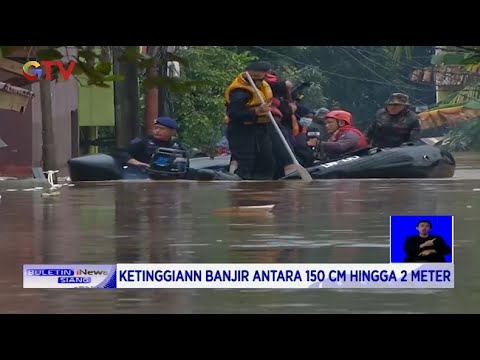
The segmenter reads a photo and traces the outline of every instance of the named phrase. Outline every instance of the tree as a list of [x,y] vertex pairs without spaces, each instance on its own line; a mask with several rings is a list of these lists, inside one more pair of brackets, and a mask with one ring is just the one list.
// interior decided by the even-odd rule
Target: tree
[[179,139],[190,146],[209,150],[220,137],[224,121],[225,110],[224,95],[226,89],[233,79],[242,71],[249,62],[255,60],[254,56],[247,52],[236,53],[220,46],[193,46],[179,50],[179,55],[187,61],[188,65],[181,70],[181,78],[185,83],[192,84],[191,91],[176,94],[173,98],[173,116],[178,120],[180,128]]
[[241,53],[246,51],[256,55],[261,60],[271,62],[276,73],[281,79],[292,81],[295,86],[308,81],[312,84],[303,91],[304,95],[302,102],[305,106],[315,109],[327,105],[327,100],[324,96],[323,87],[327,83],[327,79],[318,66],[303,62],[298,60],[311,61],[308,57],[311,47],[299,46],[230,46],[225,48]]
[[413,104],[426,105],[435,102],[435,90],[432,84],[420,84],[410,81],[409,75],[413,69],[424,66],[428,66],[431,47],[410,47],[406,52],[410,54],[410,58],[398,56],[406,51],[397,51],[397,56],[392,56],[391,50],[385,47],[359,46],[255,46],[251,47],[235,47],[237,51],[249,50],[263,60],[271,61],[283,73],[285,69],[293,69],[297,74],[301,74],[302,81],[315,81],[319,86],[310,90],[312,94],[306,101],[315,107],[324,106],[328,108],[341,108],[352,113],[356,125],[363,129],[369,125],[378,109],[384,106],[385,101],[391,93],[400,91],[409,94]]
[[[82,74],[87,77],[87,82],[83,83],[79,82],[84,86],[110,87],[113,81],[123,80],[125,78],[120,74],[112,74],[113,50],[113,46],[75,46],[76,50],[76,54],[68,54],[68,47],[64,46],[51,46],[47,47],[31,47],[34,51],[29,57],[30,60],[42,61],[45,60],[54,60],[61,61],[65,55],[61,49],[67,49],[67,54],[76,60],[76,64],[73,70],[72,75],[77,76]],[[169,53],[162,57],[146,55],[139,52],[137,46],[123,46],[121,47],[115,47],[119,54],[118,59],[120,62],[124,62],[136,65],[140,72],[145,73],[149,68],[163,66],[169,61],[177,61],[184,64],[184,59]],[[174,89],[183,89],[183,85],[180,81],[162,76],[145,77],[144,88],[157,87],[163,85],[168,85]],[[16,46],[0,46],[0,57],[7,57],[12,54],[20,47]],[[58,79],[59,71],[58,67],[52,67],[51,74],[53,80]],[[101,51],[96,50],[101,47]]]
[[[478,76],[480,72],[480,46],[450,46],[441,48],[439,52],[431,57],[431,63],[437,69],[437,73],[447,76],[457,84],[457,90],[452,92],[442,100],[430,107],[430,111],[445,109],[450,109],[451,115],[451,122],[456,124],[451,129],[443,142],[452,151],[480,150],[480,117],[477,116],[480,112],[480,77]],[[460,121],[462,111],[465,117],[463,119],[469,121]],[[449,114],[442,118],[449,120]],[[470,116],[465,116],[468,111]],[[457,113],[452,110],[458,109]]]

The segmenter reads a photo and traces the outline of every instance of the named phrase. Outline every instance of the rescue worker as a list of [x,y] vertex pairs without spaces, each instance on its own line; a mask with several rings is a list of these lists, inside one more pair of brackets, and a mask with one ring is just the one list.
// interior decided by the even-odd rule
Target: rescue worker
[[319,143],[320,149],[327,159],[336,159],[353,152],[368,148],[368,143],[366,138],[362,132],[353,126],[352,115],[348,112],[340,110],[335,110],[325,114],[325,125],[327,132],[331,135],[328,141],[322,141]]
[[185,150],[183,146],[173,140],[177,129],[177,122],[173,119],[169,117],[159,117],[155,122],[153,128],[152,135],[145,138],[136,138],[130,142],[127,150],[129,157],[127,164],[134,166],[140,169],[147,169],[150,165],[150,161],[153,155],[157,152],[159,148],[170,148],[174,149]]
[[298,118],[299,130],[299,134],[297,135],[297,139],[301,133],[305,134],[312,129],[313,129],[314,123],[313,121],[315,116],[315,111],[314,111],[303,105],[298,104],[297,106],[296,117]]
[[295,137],[294,152],[300,164],[305,167],[309,167],[313,166],[316,159],[316,147],[319,143],[314,140],[319,138],[319,136],[312,137],[308,135],[311,130],[316,134],[316,129],[311,129],[315,112],[302,105],[297,105],[296,116],[300,119],[298,120],[299,128],[299,134]]
[[324,119],[325,121],[325,115],[330,112],[330,110],[324,107],[317,109],[313,118],[313,122],[309,129],[309,131],[318,131],[325,132]]
[[[293,103],[290,99],[289,81],[281,81],[276,75],[268,74],[266,78],[267,83],[269,84],[272,90],[272,96],[270,110],[282,133],[292,150],[294,151],[295,143],[295,136],[297,136],[299,131],[299,127],[296,116],[293,111],[292,107]],[[277,165],[274,174],[274,180],[284,176],[284,169],[277,160]],[[275,153],[273,157],[277,157]]]
[[245,69],[250,75],[266,104],[262,105],[246,77],[245,71],[238,75],[226,89],[225,96],[227,130],[226,132],[232,159],[230,171],[243,179],[273,179],[276,165],[283,167],[286,174],[295,171],[295,167],[289,155],[268,116],[273,95],[271,88],[265,80],[272,67],[268,62],[259,61],[248,65]]
[[409,98],[406,94],[400,93],[393,93],[386,102],[386,107],[377,112],[375,120],[369,127],[366,132],[369,143],[372,147],[378,147],[382,148],[389,147],[397,147],[407,142],[414,143],[420,139],[420,123],[417,114],[408,108],[409,104]]

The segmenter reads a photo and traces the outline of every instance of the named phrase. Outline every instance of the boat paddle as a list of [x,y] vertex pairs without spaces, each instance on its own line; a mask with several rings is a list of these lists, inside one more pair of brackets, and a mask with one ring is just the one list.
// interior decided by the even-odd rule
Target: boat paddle
[[[291,158],[296,168],[296,170],[300,176],[302,180],[309,181],[313,180],[309,172],[305,168],[301,166],[290,147],[275,119],[270,111],[268,111],[268,115],[270,120],[274,126],[278,135],[281,139]],[[247,70],[246,75],[248,80],[250,84],[254,89],[257,97],[261,104],[266,104],[264,99],[259,92],[259,91],[250,75]],[[290,173],[285,175],[291,175]]]

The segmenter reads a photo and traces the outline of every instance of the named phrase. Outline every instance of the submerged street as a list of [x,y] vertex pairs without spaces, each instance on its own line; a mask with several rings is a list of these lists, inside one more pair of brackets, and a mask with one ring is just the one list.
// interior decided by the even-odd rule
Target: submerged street
[[[9,313],[346,313],[351,312],[374,313],[474,313],[480,310],[480,267],[476,264],[480,251],[477,231],[480,218],[480,156],[471,154],[457,154],[457,172],[452,179],[338,180],[321,180],[306,184],[300,181],[268,182],[184,182],[141,181],[131,182],[85,183],[61,187],[59,197],[41,197],[42,191],[9,190],[0,184],[1,253],[0,258],[1,275],[0,312]],[[42,290],[22,288],[22,264],[198,263],[380,263],[389,261],[389,215],[455,215],[455,290],[335,290],[319,289],[297,290],[164,290],[160,289],[118,290]],[[265,205],[262,209],[238,210],[238,206]]]

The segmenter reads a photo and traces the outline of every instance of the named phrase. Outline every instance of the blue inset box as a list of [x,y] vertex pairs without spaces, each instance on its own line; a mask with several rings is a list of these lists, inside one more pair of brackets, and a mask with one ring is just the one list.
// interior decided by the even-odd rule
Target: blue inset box
[[439,216],[433,215],[409,216],[390,216],[390,263],[397,263],[414,262],[421,263],[453,263],[454,221],[454,216]]

